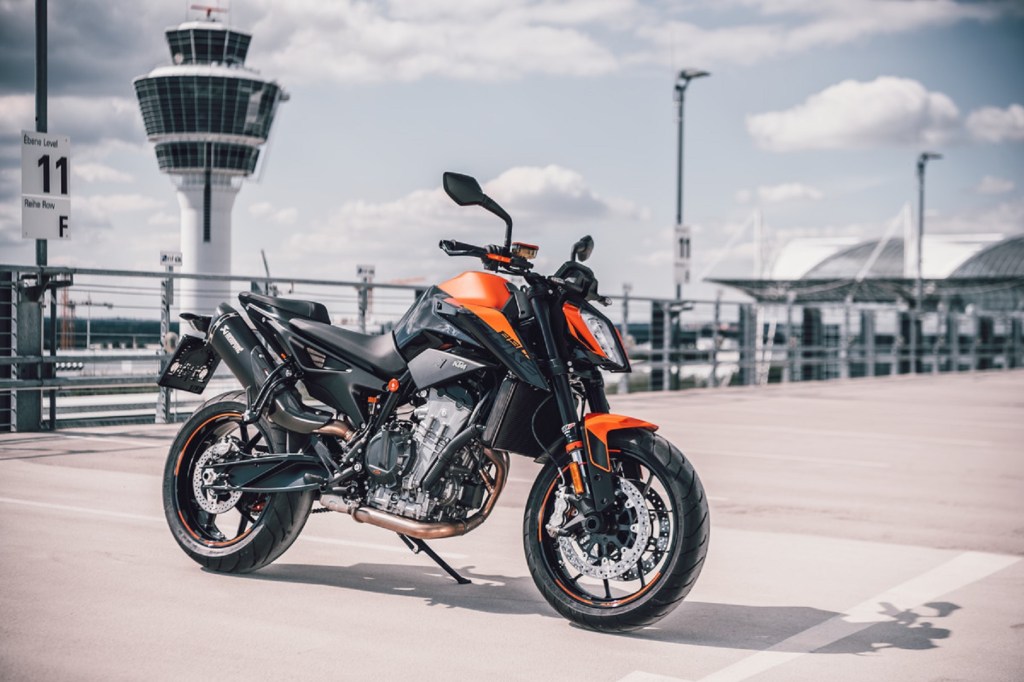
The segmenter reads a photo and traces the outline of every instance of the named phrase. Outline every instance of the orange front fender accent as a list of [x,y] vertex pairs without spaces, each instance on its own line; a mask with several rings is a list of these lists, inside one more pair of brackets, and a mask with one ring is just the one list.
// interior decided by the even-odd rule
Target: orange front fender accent
[[611,431],[635,428],[656,431],[659,427],[653,423],[627,416],[605,413],[592,413],[584,416],[584,427],[586,434],[586,446],[589,459],[591,464],[599,469],[610,472],[611,468],[608,441],[608,435]]

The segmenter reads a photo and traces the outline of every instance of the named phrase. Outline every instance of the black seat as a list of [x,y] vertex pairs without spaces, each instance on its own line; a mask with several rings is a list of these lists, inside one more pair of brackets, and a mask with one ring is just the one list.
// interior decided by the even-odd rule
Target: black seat
[[294,319],[289,321],[290,326],[308,339],[315,341],[330,349],[337,349],[342,357],[367,369],[377,376],[390,377],[398,377],[406,370],[407,364],[398,351],[391,333],[375,336],[358,333],[318,322],[301,319]]
[[317,302],[266,296],[249,292],[241,292],[238,296],[243,305],[252,303],[261,307],[279,310],[290,316],[296,316],[327,324],[330,324],[330,316],[325,306]]

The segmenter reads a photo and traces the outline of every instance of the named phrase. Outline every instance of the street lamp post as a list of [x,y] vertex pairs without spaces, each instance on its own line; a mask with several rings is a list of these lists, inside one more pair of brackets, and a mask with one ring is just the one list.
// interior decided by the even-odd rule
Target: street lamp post
[[[678,74],[674,89],[676,101],[678,105],[677,121],[678,125],[677,182],[675,244],[677,262],[687,269],[690,258],[690,251],[689,234],[684,234],[683,221],[683,158],[684,136],[684,114],[685,92],[691,80],[711,75],[706,71],[689,68],[683,70]],[[676,300],[681,298],[683,279],[678,267],[676,271],[675,294]]]
[[910,340],[910,372],[917,374],[917,360],[918,346],[920,345],[918,327],[923,306],[923,282],[922,263],[925,203],[925,170],[928,161],[933,159],[938,160],[942,158],[941,154],[926,151],[920,154],[917,161],[917,171],[919,203],[917,233],[916,237],[914,311],[911,321]]

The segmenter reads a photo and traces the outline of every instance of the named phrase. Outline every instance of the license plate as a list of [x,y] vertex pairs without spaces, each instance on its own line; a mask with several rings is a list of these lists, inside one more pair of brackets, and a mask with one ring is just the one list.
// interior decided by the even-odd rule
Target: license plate
[[157,382],[160,386],[182,390],[198,394],[203,393],[221,358],[206,344],[204,339],[191,336],[184,336],[170,361]]

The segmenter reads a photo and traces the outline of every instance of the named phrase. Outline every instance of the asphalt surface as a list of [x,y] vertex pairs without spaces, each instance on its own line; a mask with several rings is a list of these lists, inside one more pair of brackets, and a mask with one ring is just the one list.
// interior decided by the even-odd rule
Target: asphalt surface
[[544,602],[528,574],[521,543],[522,507],[537,465],[514,457],[510,483],[490,520],[474,533],[432,545],[474,584],[457,586],[426,558],[409,553],[394,535],[333,513],[313,515],[297,543],[273,565],[244,578],[203,571],[179,550],[163,521],[159,479],[175,426],[118,427],[0,436],[0,680],[266,679],[583,680],[645,682],[680,680],[1024,680],[1024,412],[1024,373],[1016,371],[622,396],[612,401],[614,411],[651,420],[691,458],[708,491],[712,517],[711,547],[702,576],[684,604],[656,626],[628,635],[603,635],[573,627]]

